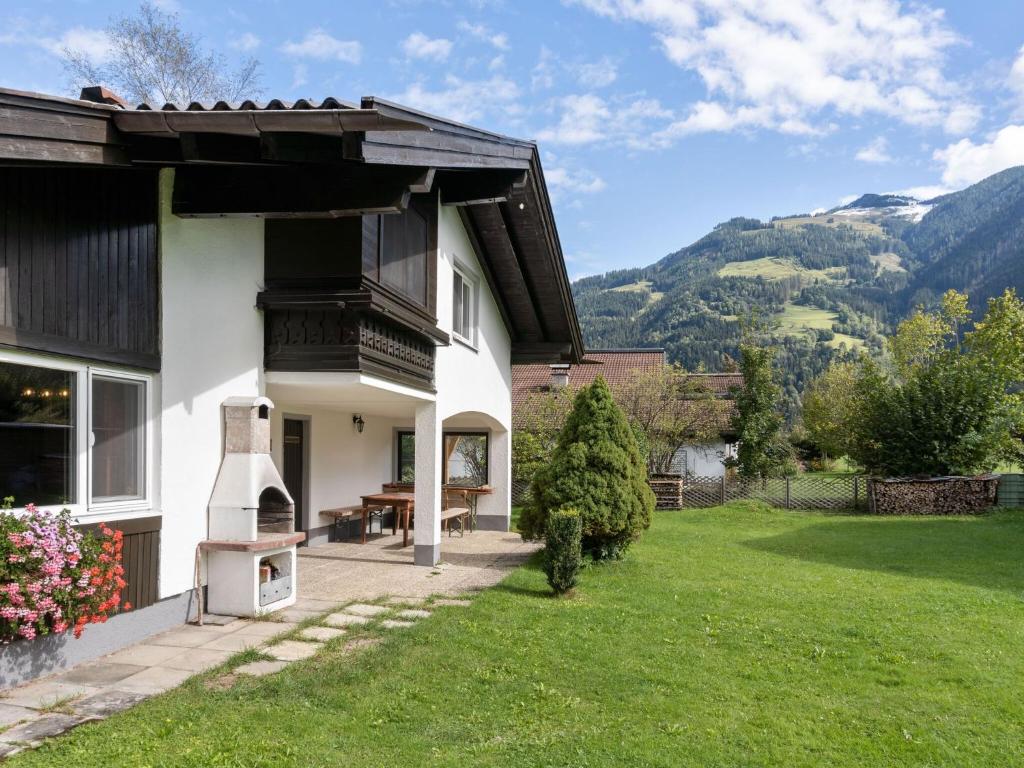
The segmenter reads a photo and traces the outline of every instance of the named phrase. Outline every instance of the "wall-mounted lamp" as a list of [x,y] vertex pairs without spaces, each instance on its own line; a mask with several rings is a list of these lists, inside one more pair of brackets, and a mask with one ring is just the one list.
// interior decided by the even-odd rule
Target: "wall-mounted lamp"
[[352,421],[357,430],[357,432],[361,434],[364,430],[365,422],[361,414],[353,414]]

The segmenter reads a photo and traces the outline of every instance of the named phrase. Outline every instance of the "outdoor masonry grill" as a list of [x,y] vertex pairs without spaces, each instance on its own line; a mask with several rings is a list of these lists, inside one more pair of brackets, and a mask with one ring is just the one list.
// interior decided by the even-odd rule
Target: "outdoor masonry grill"
[[294,532],[294,504],[270,456],[270,412],[274,404],[266,397],[232,397],[223,403],[225,452],[209,505],[209,539],[201,543],[201,549],[207,553],[208,611],[215,614],[252,617],[292,605],[296,598],[296,544],[304,540],[306,534]]

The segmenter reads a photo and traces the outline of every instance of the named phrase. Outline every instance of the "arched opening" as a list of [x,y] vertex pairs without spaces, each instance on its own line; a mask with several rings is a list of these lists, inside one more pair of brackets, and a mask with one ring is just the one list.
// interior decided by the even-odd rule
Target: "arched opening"
[[283,491],[275,486],[269,486],[260,493],[257,514],[257,528],[259,533],[290,533],[294,531],[294,523],[293,506]]

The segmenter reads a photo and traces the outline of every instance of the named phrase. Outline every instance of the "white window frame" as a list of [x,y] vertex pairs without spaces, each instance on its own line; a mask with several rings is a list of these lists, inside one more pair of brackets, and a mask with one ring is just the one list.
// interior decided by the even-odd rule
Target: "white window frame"
[[[477,341],[479,321],[478,305],[479,287],[479,280],[453,257],[452,302],[452,334],[454,338],[475,350],[477,346]],[[470,290],[470,335],[465,335],[456,330],[454,323],[454,309],[456,299],[454,293],[456,275],[461,278],[463,284],[468,286]],[[465,317],[465,303],[463,303],[463,317]]]
[[[0,349],[0,362],[66,371],[74,374],[75,407],[74,416],[76,454],[74,498],[66,504],[42,505],[38,509],[53,512],[68,509],[77,522],[108,520],[132,517],[134,513],[152,511],[152,493],[155,481],[153,411],[154,375],[94,366],[46,354]],[[144,446],[145,498],[92,504],[91,451],[92,420],[91,405],[93,375],[113,379],[120,378],[143,382],[145,391],[144,418]],[[23,513],[25,506],[16,506],[13,511]],[[32,500],[16,499],[16,503],[26,503]]]
[[[86,479],[88,507],[90,513],[112,511],[133,511],[151,508],[153,474],[152,469],[152,459],[153,451],[151,421],[153,389],[152,376],[104,368],[88,367],[88,439],[87,464],[88,475]],[[141,383],[143,387],[142,422],[140,426],[143,431],[141,449],[144,454],[140,463],[144,474],[143,481],[143,493],[141,498],[93,502],[93,439],[92,408],[93,383],[96,378]]]

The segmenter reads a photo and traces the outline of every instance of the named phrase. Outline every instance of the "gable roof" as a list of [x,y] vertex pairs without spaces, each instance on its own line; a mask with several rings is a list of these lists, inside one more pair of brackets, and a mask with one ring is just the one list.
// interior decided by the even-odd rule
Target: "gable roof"
[[[98,89],[85,89],[103,104],[0,88],[0,164],[176,167],[176,186],[213,192],[198,199],[172,201],[178,216],[286,216],[319,218],[403,211],[413,193],[440,191],[441,203],[456,206],[512,341],[513,362],[581,361],[584,346],[537,144],[485,131],[374,97],[364,97],[358,105],[338,99],[174,105],[144,105],[124,110]],[[218,209],[217,191],[231,187],[216,182],[221,175],[276,206],[292,184],[307,184],[300,211],[267,207],[235,211]]]

